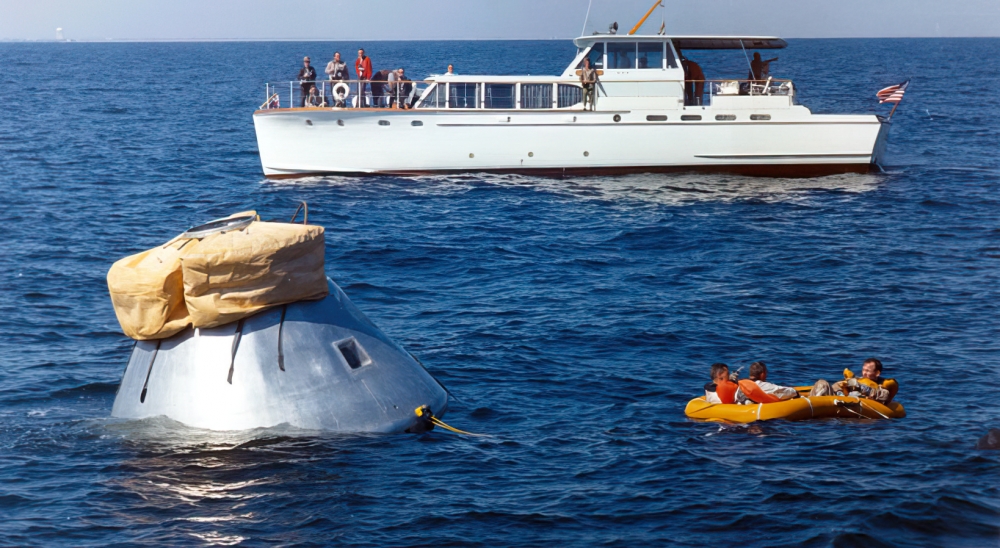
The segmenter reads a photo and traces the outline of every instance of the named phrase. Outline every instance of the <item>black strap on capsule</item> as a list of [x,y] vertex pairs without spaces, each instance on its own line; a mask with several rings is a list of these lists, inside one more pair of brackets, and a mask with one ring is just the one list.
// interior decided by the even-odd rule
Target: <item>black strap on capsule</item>
[[287,310],[287,304],[282,307],[281,317],[279,323],[277,351],[279,370],[285,371],[282,337],[283,331],[283,323],[284,323]]
[[245,320],[241,319],[238,323],[234,337],[231,354],[231,362],[228,375],[227,382],[232,385],[232,379],[233,379],[235,360],[242,335],[242,332]]
[[151,373],[154,363],[161,345],[162,339],[159,339],[153,352],[151,358],[149,362],[147,373],[143,387],[140,396],[140,403],[144,403],[147,394],[148,384]]

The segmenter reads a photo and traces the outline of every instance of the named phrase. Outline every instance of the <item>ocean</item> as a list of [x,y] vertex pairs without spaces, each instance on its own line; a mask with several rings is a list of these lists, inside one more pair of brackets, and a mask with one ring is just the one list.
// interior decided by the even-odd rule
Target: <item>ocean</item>
[[[264,82],[292,80],[305,54],[322,67],[337,49],[349,60],[363,46],[379,68],[402,66],[415,78],[455,65],[457,73],[556,74],[576,51],[569,41],[512,42],[0,43],[0,449],[0,545],[384,545],[983,546],[1000,546],[1000,453],[974,450],[977,439],[1000,425],[1000,182],[1000,39],[790,40],[771,73],[796,80],[800,100],[815,112],[886,113],[873,94],[884,86],[913,80],[893,120],[884,173],[790,180],[695,174],[554,178],[473,174],[443,177],[317,178],[272,183],[262,177],[251,114],[264,99]],[[492,438],[467,438],[439,430],[424,435],[332,435],[284,427],[248,432],[206,433],[164,419],[125,421],[108,417],[131,346],[115,319],[104,279],[112,261],[163,242],[190,226],[238,211],[256,208],[265,218],[289,217],[299,201],[308,201],[310,222],[327,227],[327,272],[377,325],[414,354],[454,393],[446,421]],[[800,385],[835,378],[874,355],[899,382],[906,419],[769,422],[751,427],[692,422],[682,414],[686,401],[701,394],[711,363],[767,362],[771,382]],[[709,76],[745,76],[746,62],[740,52],[690,53]]]

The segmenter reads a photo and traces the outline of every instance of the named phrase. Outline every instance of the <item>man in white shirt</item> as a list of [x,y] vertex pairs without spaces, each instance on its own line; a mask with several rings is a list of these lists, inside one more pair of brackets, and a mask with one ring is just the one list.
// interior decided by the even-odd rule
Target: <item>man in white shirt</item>
[[792,387],[787,387],[773,384],[766,381],[767,375],[767,365],[763,362],[759,361],[751,364],[749,371],[749,379],[753,381],[765,392],[782,400],[788,400],[799,396],[798,392]]

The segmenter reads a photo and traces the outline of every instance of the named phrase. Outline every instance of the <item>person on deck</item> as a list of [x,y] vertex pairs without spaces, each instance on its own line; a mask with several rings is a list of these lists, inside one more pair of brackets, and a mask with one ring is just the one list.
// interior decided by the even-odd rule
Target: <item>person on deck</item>
[[325,69],[325,73],[327,74],[330,81],[344,81],[349,79],[349,76],[346,64],[341,61],[341,56],[339,52],[335,52],[333,59],[328,63]]
[[447,68],[446,76],[451,76],[455,75],[454,70],[454,68],[452,64],[449,64]]
[[705,76],[699,64],[686,58],[682,58],[682,66],[684,71],[685,85],[685,105],[692,106],[698,106],[702,105],[705,83]]
[[583,90],[583,109],[587,111],[588,103],[592,112],[596,107],[596,87],[598,75],[596,70],[591,67],[590,59],[586,57],[583,61],[583,67],[580,72],[580,79]]
[[310,88],[308,93],[303,102],[303,107],[320,107],[327,106],[323,97],[319,95],[318,90],[315,86]]
[[372,106],[378,108],[384,106],[384,102],[390,82],[389,76],[393,71],[383,69],[374,73],[371,77],[370,85],[372,97]]
[[297,77],[300,84],[302,97],[301,102],[301,106],[305,106],[306,99],[310,92],[310,88],[315,88],[316,72],[314,68],[310,64],[310,59],[308,56],[303,58],[303,66],[300,70]]
[[355,72],[359,81],[358,86],[358,106],[362,108],[366,105],[365,91],[369,86],[368,82],[371,80],[373,75],[372,64],[370,57],[366,56],[364,49],[359,49],[358,53],[358,57],[355,63]]
[[737,392],[739,391],[738,385],[731,380],[728,367],[725,363],[716,363],[711,366],[710,374],[713,382],[709,383],[705,385],[705,398],[708,403],[725,404],[732,404],[736,403]]
[[412,96],[414,91],[413,81],[406,77],[405,72],[403,68],[398,68],[397,73],[398,107],[405,109],[413,108],[412,107],[417,98]]
[[758,84],[766,80],[769,75],[769,66],[771,62],[778,60],[778,57],[763,61],[759,52],[754,52],[753,59],[750,64],[751,66],[750,72],[748,78]]

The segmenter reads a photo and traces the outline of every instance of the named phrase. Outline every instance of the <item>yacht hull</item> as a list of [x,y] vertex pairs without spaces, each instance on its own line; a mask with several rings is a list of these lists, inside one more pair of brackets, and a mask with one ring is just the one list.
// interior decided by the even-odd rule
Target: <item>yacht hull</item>
[[[259,111],[253,115],[263,170],[267,177],[277,179],[331,174],[344,175],[394,174],[399,175],[481,172],[516,173],[546,176],[599,175],[645,172],[723,172],[757,176],[807,177],[841,173],[863,173],[875,170],[884,152],[889,123],[873,115],[812,115],[804,106],[773,110],[769,120],[751,120],[750,112],[738,113],[735,120],[716,120],[717,108],[680,109],[663,112],[639,111],[559,111],[540,113],[516,111],[471,112],[371,109],[280,109]],[[694,121],[681,120],[681,116],[702,118]]]
[[[319,301],[299,302],[261,312],[243,321],[210,329],[188,330],[168,339],[136,342],[112,408],[112,417],[136,419],[164,416],[193,427],[215,430],[241,430],[286,424],[298,428],[352,433],[422,431],[414,410],[426,404],[440,417],[446,412],[448,393],[415,359],[372,324],[331,280],[329,296]],[[353,338],[362,347],[366,359],[354,369],[337,345]]]

